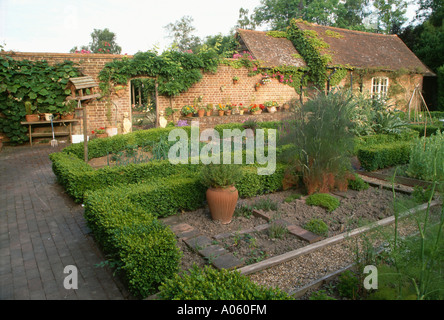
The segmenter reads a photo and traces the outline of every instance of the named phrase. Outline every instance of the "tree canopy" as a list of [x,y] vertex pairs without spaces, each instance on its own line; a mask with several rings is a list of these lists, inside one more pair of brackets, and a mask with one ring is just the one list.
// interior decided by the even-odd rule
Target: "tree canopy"
[[104,30],[99,29],[95,29],[91,34],[92,41],[86,46],[81,46],[79,50],[77,46],[71,49],[70,52],[74,53],[81,50],[93,53],[114,54],[120,54],[122,49],[116,42],[116,37],[115,33],[110,31],[108,28],[102,29]]

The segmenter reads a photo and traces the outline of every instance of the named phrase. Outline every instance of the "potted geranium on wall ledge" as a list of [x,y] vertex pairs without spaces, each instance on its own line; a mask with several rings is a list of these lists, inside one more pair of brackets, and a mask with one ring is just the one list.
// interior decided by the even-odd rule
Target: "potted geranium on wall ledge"
[[189,105],[185,105],[182,109],[181,112],[184,116],[188,117],[192,117],[194,113],[194,109],[193,107]]

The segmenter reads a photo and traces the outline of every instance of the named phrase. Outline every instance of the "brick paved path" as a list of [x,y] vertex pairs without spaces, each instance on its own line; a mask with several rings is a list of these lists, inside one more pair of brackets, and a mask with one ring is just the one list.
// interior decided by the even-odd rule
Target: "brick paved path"
[[[64,192],[63,188],[56,183],[56,178],[52,171],[48,154],[61,148],[60,144],[56,149],[49,146],[19,147],[5,147],[0,153],[0,300],[45,299],[50,300],[73,299],[91,299],[95,300],[124,299],[128,297],[124,290],[118,290],[122,287],[113,280],[109,270],[94,266],[104,259],[91,238],[83,217],[83,207],[73,202]],[[62,273],[66,265],[75,265],[78,271],[78,289],[65,289],[63,283],[68,274]]]

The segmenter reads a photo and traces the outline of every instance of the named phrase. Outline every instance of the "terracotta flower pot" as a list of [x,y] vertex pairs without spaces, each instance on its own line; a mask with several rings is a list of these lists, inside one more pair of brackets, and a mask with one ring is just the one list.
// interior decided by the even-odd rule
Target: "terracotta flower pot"
[[204,117],[205,113],[205,110],[204,109],[200,109],[199,111],[198,109],[198,117]]
[[33,122],[38,121],[40,120],[40,116],[37,114],[29,114],[31,115],[26,115],[25,117],[27,122]]
[[99,138],[104,138],[108,137],[108,134],[106,133],[102,133],[100,134],[96,133],[96,137]]
[[68,113],[70,114],[65,114],[61,115],[61,119],[64,120],[70,120],[74,119],[74,113]]
[[206,193],[206,197],[212,218],[214,220],[219,220],[223,224],[229,224],[231,221],[234,213],[238,198],[238,190],[233,186],[225,188],[209,188]]
[[188,117],[192,117],[193,115],[193,113],[189,113],[184,116]]
[[207,112],[206,110],[206,116],[208,116],[208,117],[212,115],[212,110],[208,110]]
[[218,112],[219,116],[223,116],[225,113],[225,111],[223,110],[219,110]]
[[232,111],[233,110],[226,110],[225,113],[227,115],[231,115]]

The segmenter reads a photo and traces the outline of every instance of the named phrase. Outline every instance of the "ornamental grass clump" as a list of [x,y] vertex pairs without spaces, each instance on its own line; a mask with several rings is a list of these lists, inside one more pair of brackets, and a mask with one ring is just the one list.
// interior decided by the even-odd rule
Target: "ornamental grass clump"
[[306,102],[296,116],[296,125],[286,128],[286,132],[282,132],[280,141],[281,145],[291,144],[296,147],[290,152],[286,152],[281,160],[287,162],[293,170],[299,173],[309,195],[316,192],[327,193],[335,188],[345,191],[348,185],[348,179],[351,175],[352,169],[350,160],[354,147],[354,134],[349,130],[352,126],[351,117],[355,104],[352,95],[347,91],[335,91],[327,95],[320,92],[312,99]]

